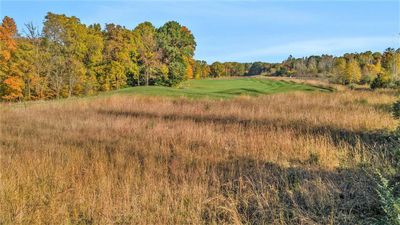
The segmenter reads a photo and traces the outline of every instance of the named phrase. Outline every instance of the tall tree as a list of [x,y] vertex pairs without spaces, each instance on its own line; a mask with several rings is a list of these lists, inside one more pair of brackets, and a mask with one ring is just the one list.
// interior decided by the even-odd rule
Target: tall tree
[[100,24],[93,24],[88,27],[86,31],[87,31],[86,37],[85,39],[85,43],[87,50],[84,55],[83,62],[86,68],[86,80],[84,88],[84,94],[92,94],[98,90],[99,88],[97,77],[103,74],[103,69],[102,65],[103,61],[103,54],[104,44],[103,35]]
[[132,31],[129,30],[124,27],[118,25],[112,24],[107,24],[104,33],[104,50],[103,54],[104,58],[104,72],[100,78],[101,85],[101,89],[107,91],[107,90],[116,89],[126,86],[129,74],[133,74],[137,71],[136,63],[134,57],[135,49]]
[[198,60],[196,60],[194,66],[193,72],[195,80],[196,79],[205,78],[209,76],[210,72],[210,70],[209,66],[208,66],[206,61]]
[[340,58],[336,58],[334,64],[334,69],[337,76],[337,80],[342,83],[345,83],[346,81],[346,65],[347,67],[346,59],[339,57]]
[[4,62],[8,61],[11,57],[13,52],[15,51],[17,46],[15,38],[15,36],[17,32],[17,28],[15,23],[13,19],[7,16],[5,17],[4,17],[0,26],[0,59]]
[[174,21],[170,21],[165,24],[160,28],[158,30],[158,37],[159,45],[162,51],[162,62],[169,66],[168,73],[168,80],[165,80],[164,84],[171,86],[177,84],[186,78],[185,74],[189,74],[187,68],[189,65],[188,61],[189,61],[193,58],[196,45],[194,37],[190,30],[186,27],[182,26],[178,23]]
[[356,83],[360,81],[361,77],[361,72],[360,68],[358,64],[355,60],[351,60],[347,63],[345,71],[345,82],[348,83]]
[[218,62],[213,62],[215,63],[211,64],[210,69],[210,75],[213,77],[222,77],[224,75],[225,69],[224,65],[222,63]]
[[48,75],[50,57],[49,59],[49,51],[45,48],[47,47],[39,30],[38,27],[34,26],[33,23],[29,23],[25,25],[25,38],[20,38],[19,42],[22,44],[19,50],[23,50],[21,51],[19,59],[23,62],[30,62],[31,66],[29,76],[24,76],[25,86],[25,99],[44,99],[49,97],[49,85],[48,81],[49,79]]
[[55,59],[52,60],[53,68],[52,72],[56,78],[53,81],[53,88],[57,97],[61,95],[70,97],[74,94],[80,94],[83,92],[86,80],[86,69],[83,62],[85,56],[88,50],[86,40],[87,31],[85,25],[81,24],[79,19],[75,17],[68,17],[64,15],[52,14],[54,13],[48,13],[45,19],[43,31],[44,36],[47,40],[48,45],[51,49],[51,57]]
[[[156,79],[156,76],[161,65],[160,66],[161,53],[158,47],[157,38],[157,32],[155,27],[149,22],[145,22],[138,25],[134,30],[134,38],[137,50],[138,63],[140,68],[141,73],[144,74],[145,82],[146,86],[149,86],[150,79],[153,83]],[[140,85],[140,77],[137,77],[137,85]]]
[[14,74],[23,80],[23,84],[22,87],[24,87],[22,94],[24,98],[28,100],[37,98],[37,92],[38,85],[40,84],[40,78],[36,68],[35,47],[29,40],[25,39],[21,39],[18,44],[18,48],[12,60]]
[[22,79],[20,75],[15,70],[14,64],[13,66],[11,60],[14,54],[17,49],[17,45],[15,37],[17,33],[16,25],[13,19],[6,16],[2,21],[0,28],[0,93],[3,99],[10,100],[21,99],[23,96],[23,92],[24,84]]

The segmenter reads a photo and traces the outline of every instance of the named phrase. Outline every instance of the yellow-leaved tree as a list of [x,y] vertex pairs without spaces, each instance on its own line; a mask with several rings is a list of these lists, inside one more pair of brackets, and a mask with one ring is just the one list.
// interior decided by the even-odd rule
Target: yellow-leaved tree
[[359,65],[356,60],[351,60],[347,63],[345,71],[345,82],[348,83],[356,83],[360,81],[361,77],[361,70]]

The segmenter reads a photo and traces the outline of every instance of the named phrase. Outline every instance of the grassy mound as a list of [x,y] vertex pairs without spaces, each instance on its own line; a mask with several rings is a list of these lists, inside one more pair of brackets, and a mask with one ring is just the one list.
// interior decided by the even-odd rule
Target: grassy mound
[[265,79],[249,78],[241,78],[237,79],[214,79],[194,80],[190,80],[183,83],[178,87],[167,87],[155,86],[143,87],[145,86],[127,88],[107,93],[106,95],[113,94],[130,94],[156,96],[183,96],[193,98],[207,97],[214,98],[229,98],[242,95],[253,96],[294,91],[321,91],[326,92],[331,90],[326,88],[313,86],[291,82]]

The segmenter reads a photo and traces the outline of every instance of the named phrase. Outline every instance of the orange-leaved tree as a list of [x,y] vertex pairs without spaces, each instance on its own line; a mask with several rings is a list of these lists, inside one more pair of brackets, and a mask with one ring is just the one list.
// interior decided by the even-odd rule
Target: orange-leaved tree
[[17,44],[15,38],[17,31],[16,25],[13,19],[6,16],[2,21],[0,28],[0,94],[3,99],[8,100],[15,100],[19,99],[23,97],[23,91],[24,83],[21,77],[13,70],[14,68],[10,62],[14,54],[17,49]]

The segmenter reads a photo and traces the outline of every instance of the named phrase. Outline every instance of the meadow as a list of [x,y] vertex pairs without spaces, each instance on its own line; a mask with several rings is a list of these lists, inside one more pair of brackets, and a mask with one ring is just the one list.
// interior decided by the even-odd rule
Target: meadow
[[219,79],[213,79],[191,80],[185,81],[177,87],[153,86],[147,86],[132,87],[104,93],[104,95],[129,94],[151,96],[164,96],[177,97],[200,98],[210,98],[219,99],[230,98],[241,95],[254,96],[277,93],[297,91],[303,91],[307,92],[312,91],[321,91],[328,92],[332,90],[331,88],[312,85],[308,85],[285,80],[275,80],[259,78],[223,78]]
[[0,224],[352,224],[371,223],[383,213],[371,174],[375,168],[394,168],[393,159],[388,150],[400,143],[391,135],[397,124],[390,112],[390,106],[396,99],[395,91],[335,90],[293,82],[265,79],[192,80],[177,88],[155,87],[142,87],[125,89],[91,98],[72,99],[67,101],[50,101],[39,104],[2,104],[0,111],[1,132],[0,185]]

